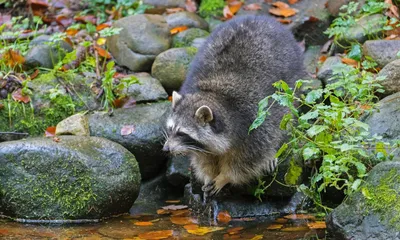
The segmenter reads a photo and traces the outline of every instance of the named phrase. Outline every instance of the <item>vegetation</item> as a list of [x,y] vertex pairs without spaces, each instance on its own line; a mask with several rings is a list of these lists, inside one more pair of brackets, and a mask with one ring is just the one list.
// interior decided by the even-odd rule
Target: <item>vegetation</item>
[[222,16],[222,11],[225,5],[225,2],[222,0],[203,0],[199,8],[199,12],[202,17],[207,18],[215,16]]

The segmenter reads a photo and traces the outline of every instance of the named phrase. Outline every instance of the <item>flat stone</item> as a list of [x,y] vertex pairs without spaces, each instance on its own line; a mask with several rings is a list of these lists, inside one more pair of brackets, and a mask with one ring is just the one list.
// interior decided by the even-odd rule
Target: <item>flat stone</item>
[[88,120],[86,115],[81,113],[78,113],[67,118],[58,123],[56,127],[56,135],[66,135],[85,136],[90,136]]

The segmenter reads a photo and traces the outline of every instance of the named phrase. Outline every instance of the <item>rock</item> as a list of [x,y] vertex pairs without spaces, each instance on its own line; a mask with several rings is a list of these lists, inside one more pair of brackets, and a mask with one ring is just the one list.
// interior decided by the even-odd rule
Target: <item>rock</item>
[[144,4],[152,6],[156,8],[174,8],[178,7],[185,8],[185,0],[144,0],[143,3]]
[[148,102],[152,102],[161,100],[165,100],[169,97],[167,93],[161,84],[156,78],[152,78],[150,74],[144,72],[142,73],[133,74],[139,79],[139,84],[131,84],[126,91],[126,95],[131,97],[136,100],[136,103]]
[[[162,152],[162,145],[164,141],[163,130],[165,119],[170,110],[171,105],[169,101],[156,103],[146,104],[139,104],[135,107],[129,110],[123,109],[115,109],[111,117],[107,113],[101,112],[95,112],[94,114],[88,115],[90,132],[92,136],[100,136],[119,143],[133,153],[138,161],[141,173],[142,179],[146,180],[155,176],[159,173],[161,169],[165,167],[166,161],[166,154]],[[131,134],[125,135],[121,135],[121,131],[123,127],[129,127],[133,129]]]
[[359,9],[365,4],[365,0],[328,0],[326,5],[327,7],[327,9],[332,16],[338,16],[340,12],[345,12],[340,10],[340,9],[343,5],[347,5],[348,3],[352,1],[354,2],[358,2],[358,9]]
[[[367,15],[358,20],[354,26],[349,27],[342,39],[339,39],[341,46],[349,46],[355,42],[363,43],[370,37],[375,37],[380,34],[381,34],[382,30],[386,23],[386,16],[379,14],[372,15]],[[343,50],[340,47],[339,50]]]
[[38,138],[0,143],[0,213],[14,218],[25,219],[57,220],[74,219],[97,219],[127,212],[139,194],[140,180],[139,168],[134,156],[120,145],[102,138],[90,137],[62,136],[57,142],[50,138]]
[[193,59],[198,49],[191,47],[185,48],[176,48],[170,49],[164,52],[157,56],[152,67],[152,76],[158,79],[169,94],[170,94],[175,90],[179,90],[180,87],[185,79],[188,69],[190,63]]
[[78,113],[67,118],[58,123],[56,127],[56,135],[66,135],[85,136],[90,136],[89,126],[86,114]]
[[322,48],[323,47],[318,45],[316,46],[309,46],[305,52],[304,53],[304,66],[305,66],[308,73],[315,75],[317,71],[318,64],[320,56],[320,52]]
[[222,23],[224,22],[220,20],[213,17],[211,17],[209,18],[204,19],[208,22],[209,26],[209,31],[211,32],[218,26]]
[[11,132],[0,132],[0,142],[11,141],[18,140],[29,137],[29,134],[25,133]]
[[29,44],[30,48],[25,57],[25,65],[31,68],[37,67],[41,67],[53,69],[54,65],[56,64],[64,58],[65,54],[73,50],[70,44],[64,41],[53,42],[51,39],[51,36],[46,35],[42,35],[32,40]]
[[371,57],[378,65],[378,67],[383,67],[389,63],[397,59],[398,59],[397,54],[400,50],[400,40],[369,40],[364,43],[363,47],[364,55],[367,56]]
[[319,70],[317,74],[317,78],[321,80],[323,83],[325,85],[329,83],[329,79],[333,76],[333,71],[334,67],[340,64],[342,64],[341,59],[341,58],[337,56],[332,56],[334,57],[328,57],[323,64]]
[[172,14],[169,15],[164,18],[167,22],[170,29],[181,26],[186,26],[190,28],[199,28],[207,31],[208,29],[208,23],[202,18],[196,14],[191,12],[183,11],[185,12],[180,12]]
[[206,42],[206,38],[197,38],[195,39],[194,39],[191,46],[194,47],[198,49]]
[[195,38],[204,38],[208,36],[210,34],[206,31],[198,28],[191,28],[187,30],[186,30],[175,35],[172,40],[172,47],[176,48],[183,47],[187,47],[191,46]]
[[114,22],[113,27],[119,28],[123,28],[120,34],[112,36],[107,41],[108,48],[118,64],[126,67],[133,71],[147,71],[151,69],[151,65],[158,54],[168,49],[171,43],[171,37],[167,23],[163,17],[159,15],[141,14],[126,17]]
[[377,240],[396,239],[400,239],[400,233],[399,229],[400,223],[400,196],[398,193],[400,190],[400,162],[396,161],[391,161],[387,162],[383,162],[377,165],[370,171],[365,183],[362,187],[363,193],[360,191],[355,193],[350,196],[327,217],[327,228],[329,236],[333,239],[341,240],[344,239],[348,240],[353,239],[372,239]]
[[188,157],[184,156],[174,156],[169,159],[169,160],[167,164],[167,168],[166,175],[168,182],[179,189],[183,189],[186,184],[189,183],[190,177],[190,160]]
[[[392,142],[400,139],[400,113],[398,109],[400,102],[400,93],[396,93],[386,97],[378,102],[377,107],[378,110],[367,116],[364,122],[368,124],[370,128],[369,130],[372,137],[374,135],[382,136],[384,141]],[[394,156],[399,156],[400,154],[397,150]]]
[[385,80],[379,82],[384,87],[385,91],[383,94],[386,96],[392,94],[399,92],[400,92],[400,59],[392,61],[388,64],[378,73],[377,77],[385,77]]

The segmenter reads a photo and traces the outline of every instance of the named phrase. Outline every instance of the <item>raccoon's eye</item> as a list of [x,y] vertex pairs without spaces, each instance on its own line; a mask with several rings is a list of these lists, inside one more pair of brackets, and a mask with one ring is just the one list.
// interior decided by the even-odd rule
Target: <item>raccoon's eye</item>
[[187,136],[189,135],[183,132],[177,132],[176,135],[177,136],[182,137]]

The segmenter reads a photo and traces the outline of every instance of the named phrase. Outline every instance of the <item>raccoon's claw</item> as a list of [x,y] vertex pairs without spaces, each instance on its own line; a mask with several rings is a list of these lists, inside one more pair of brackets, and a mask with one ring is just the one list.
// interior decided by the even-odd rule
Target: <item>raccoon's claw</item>
[[279,159],[275,158],[273,160],[269,162],[268,167],[267,169],[268,173],[272,174],[275,170],[277,166],[278,160]]

